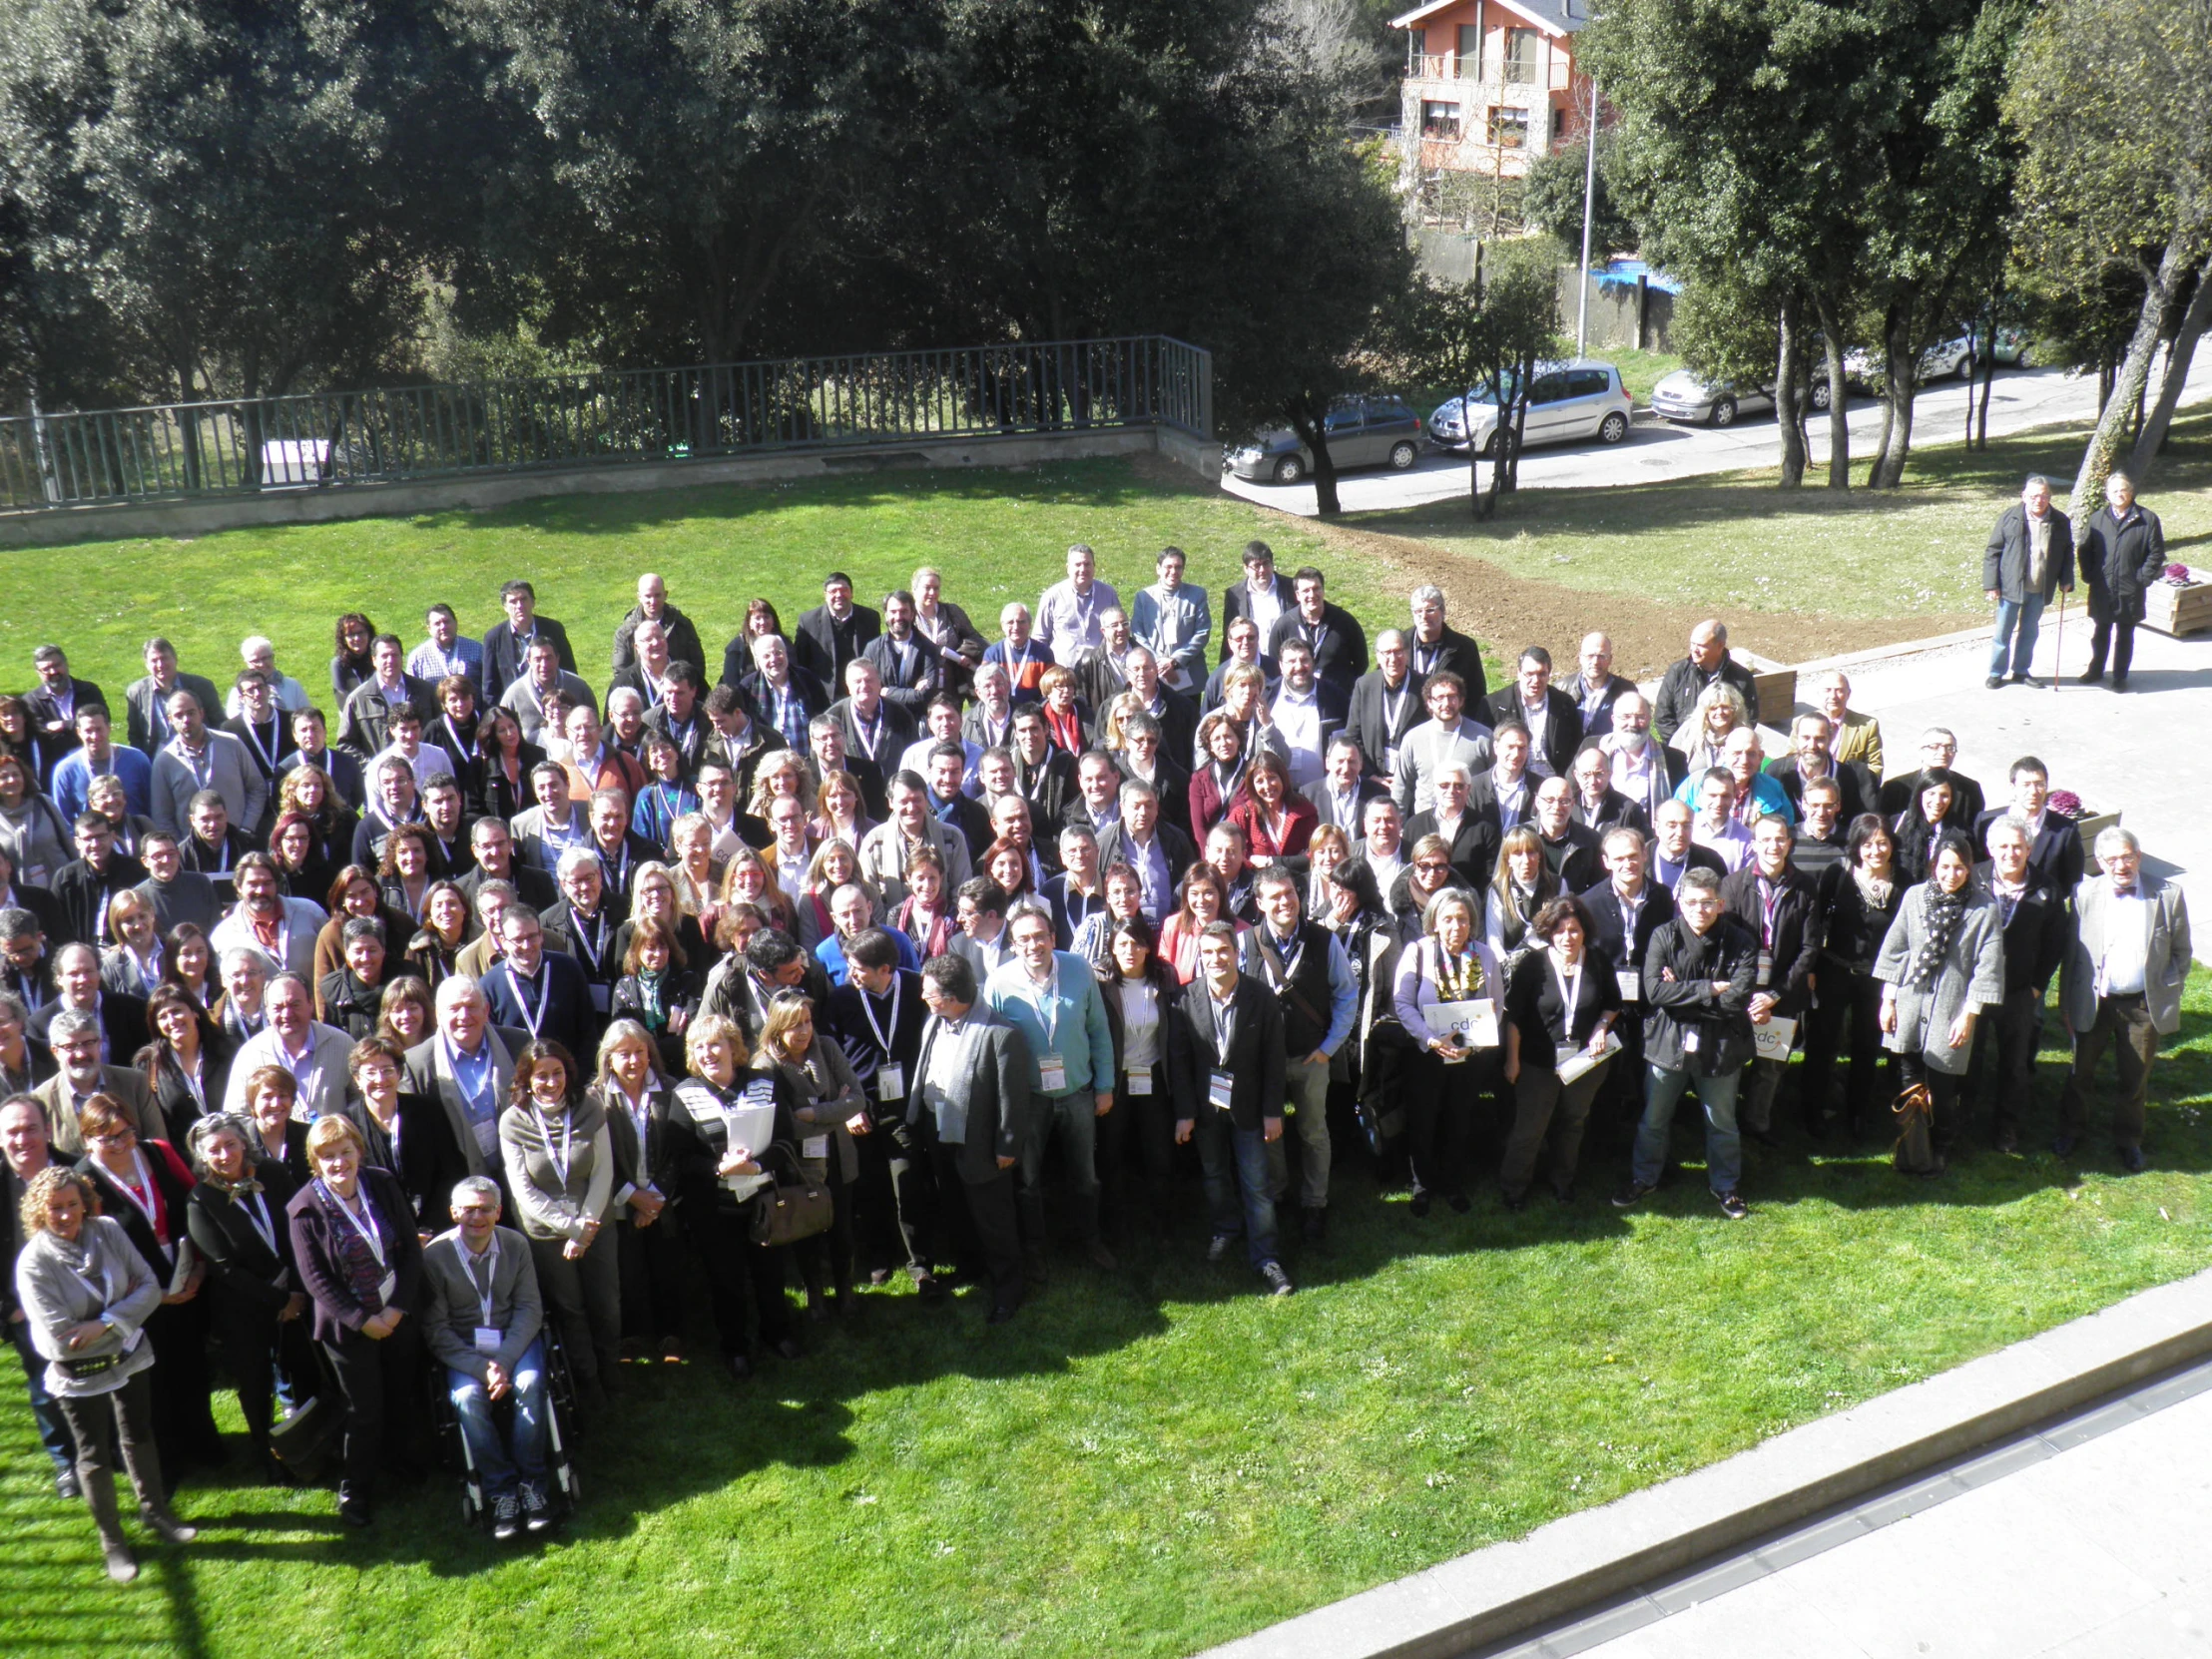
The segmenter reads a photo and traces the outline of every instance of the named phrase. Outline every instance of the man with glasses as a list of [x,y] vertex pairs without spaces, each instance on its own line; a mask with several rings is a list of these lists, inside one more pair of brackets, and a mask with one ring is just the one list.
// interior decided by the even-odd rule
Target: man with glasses
[[49,1140],[56,1153],[71,1160],[82,1157],[87,1149],[79,1127],[79,1110],[95,1095],[108,1095],[127,1113],[144,1138],[169,1139],[167,1123],[142,1074],[130,1068],[101,1062],[102,1035],[97,1015],[73,1008],[56,1016],[49,1031],[50,1046],[60,1071],[33,1092],[46,1115]]

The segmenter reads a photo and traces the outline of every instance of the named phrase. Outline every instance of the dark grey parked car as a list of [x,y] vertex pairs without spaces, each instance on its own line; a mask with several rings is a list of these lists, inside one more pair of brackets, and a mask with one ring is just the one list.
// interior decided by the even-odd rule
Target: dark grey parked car
[[[1330,453],[1338,471],[1382,464],[1399,471],[1411,467],[1420,454],[1420,422],[1405,400],[1392,396],[1341,398],[1332,408],[1324,424]],[[1301,482],[1312,473],[1313,456],[1294,431],[1286,428],[1259,433],[1252,442],[1226,450],[1223,469],[1243,479],[1288,484]]]

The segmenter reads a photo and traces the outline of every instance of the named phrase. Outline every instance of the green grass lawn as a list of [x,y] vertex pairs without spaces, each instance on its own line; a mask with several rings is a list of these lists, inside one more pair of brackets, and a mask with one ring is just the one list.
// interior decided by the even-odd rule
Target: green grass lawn
[[[1996,514],[2016,497],[2024,475],[2041,470],[2066,489],[2081,456],[2081,434],[2063,430],[2023,433],[1970,453],[1956,444],[1914,451],[1905,485],[1896,491],[1828,491],[1823,469],[1802,490],[1780,492],[1772,469],[1622,488],[1524,490],[1507,497],[1492,522],[1472,522],[1464,499],[1347,519],[1360,528],[1404,535],[1482,558],[1516,575],[1592,590],[1637,594],[1665,604],[1697,604],[1719,613],[1808,612],[1867,619],[1982,612],[1979,554]],[[2212,411],[2176,420],[2168,449],[2142,497],[2161,517],[2172,558],[2203,564],[2212,534]],[[1871,456],[1859,456],[1853,478],[1862,486]]]
[[[2120,1179],[2100,1156],[2077,1178],[2048,1156],[1975,1155],[1934,1184],[1893,1175],[1880,1153],[1751,1152],[1748,1224],[1723,1220],[1693,1167],[1627,1217],[1603,1202],[1622,1158],[1594,1147],[1578,1205],[1506,1215],[1484,1191],[1471,1215],[1412,1222],[1401,1199],[1353,1174],[1327,1251],[1293,1259],[1303,1292],[1284,1304],[1257,1298],[1242,1268],[1206,1269],[1194,1224],[1142,1244],[1117,1277],[1065,1268],[1013,1326],[986,1334],[974,1300],[931,1312],[906,1295],[867,1295],[859,1325],[736,1390],[712,1367],[658,1368],[628,1382],[618,1428],[584,1443],[588,1507],[556,1545],[506,1552],[460,1526],[451,1483],[435,1478],[358,1535],[337,1527],[328,1494],[191,1484],[179,1504],[207,1533],[189,1550],[154,1550],[138,1587],[106,1585],[82,1508],[52,1499],[11,1363],[0,1381],[0,1644],[70,1654],[475,1656],[527,1629],[532,1651],[744,1654],[772,1659],[840,1654],[1180,1655],[1735,1452],[1778,1432],[2202,1267],[2212,1206],[2212,976],[2197,973],[2182,1036],[2154,1073],[2149,1174]],[[2031,1130],[2046,1135],[2058,1077],[2050,1054]],[[1676,1151],[1695,1167],[1701,1145],[1684,1132]]]

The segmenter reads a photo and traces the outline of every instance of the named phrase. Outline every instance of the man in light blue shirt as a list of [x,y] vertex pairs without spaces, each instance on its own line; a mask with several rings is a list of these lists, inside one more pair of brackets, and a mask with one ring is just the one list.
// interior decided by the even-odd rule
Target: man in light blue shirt
[[1212,632],[1209,596],[1203,587],[1183,584],[1186,556],[1179,547],[1164,547],[1155,564],[1160,581],[1136,594],[1130,617],[1133,640],[1150,648],[1160,661],[1162,681],[1173,689],[1194,697],[1207,679],[1206,651]]
[[1032,1282],[1043,1283],[1046,1235],[1043,1172],[1049,1144],[1058,1138],[1073,1195],[1072,1214],[1078,1238],[1092,1263],[1109,1271],[1119,1264],[1098,1233],[1097,1124],[1114,1106],[1112,1041],[1102,998],[1091,969],[1081,957],[1053,949],[1055,926],[1049,909],[1032,900],[1015,905],[1006,922],[1013,957],[991,972],[983,993],[987,1007],[1022,1033],[1029,1056],[1032,1110],[1020,1154],[1017,1200],[1025,1269]]
[[467,679],[482,697],[483,651],[481,642],[460,633],[452,607],[441,602],[431,605],[425,616],[427,639],[413,648],[405,663],[406,672],[433,685],[455,674]]

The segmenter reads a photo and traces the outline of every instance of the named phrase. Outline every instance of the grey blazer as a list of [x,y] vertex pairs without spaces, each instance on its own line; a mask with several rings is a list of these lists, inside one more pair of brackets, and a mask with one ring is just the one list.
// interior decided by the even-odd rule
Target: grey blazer
[[488,1361],[495,1359],[510,1376],[543,1325],[543,1306],[528,1241],[519,1233],[502,1225],[493,1231],[497,1257],[492,1269],[492,1325],[504,1334],[498,1352],[490,1357],[476,1352],[473,1333],[482,1322],[481,1279],[472,1277],[462,1258],[466,1249],[457,1227],[439,1235],[422,1252],[422,1279],[426,1297],[421,1316],[425,1342],[440,1364],[486,1382]]
[[[2181,993],[2194,954],[2184,895],[2178,885],[2143,872],[2136,878],[2149,908],[2149,935],[2146,951],[2145,997],[2155,1030],[2169,1036],[2178,1030]],[[2074,1032],[2081,1032],[2094,1022],[2099,991],[2098,977],[2113,907],[2110,877],[2100,873],[2082,880],[2075,890],[2078,936],[2060,974],[2060,1003]]]
[[976,1185],[1001,1175],[996,1159],[1017,1156],[1025,1136],[1029,1097],[1029,1057],[1021,1033],[978,1000],[970,1009],[956,1037],[947,1038],[944,1021],[933,1016],[926,1022],[909,1085],[908,1122],[918,1122],[926,1114],[921,1097],[937,1043],[954,1040],[962,1045],[952,1095],[966,1106],[966,1134],[957,1156],[962,1180]]
[[1996,907],[1986,894],[1971,892],[1958,928],[1932,987],[1910,987],[1904,981],[1927,938],[1931,885],[1925,882],[1910,888],[1878,953],[1873,978],[1897,987],[1898,1029],[1883,1039],[1892,1052],[1920,1055],[1930,1068],[1960,1077],[1968,1071],[1972,1042],[1953,1048],[1948,1043],[1949,1026],[1963,1010],[1986,1011],[2003,1003],[2005,976],[2002,928]]
[[[223,795],[232,827],[251,832],[261,822],[271,787],[239,738],[212,729],[205,733],[209,772],[207,787]],[[181,835],[190,831],[189,803],[202,787],[192,767],[166,745],[154,757],[151,788],[153,816],[158,828]]]
[[[402,1091],[438,1100],[443,1107],[470,1175],[487,1175],[496,1180],[505,1176],[502,1159],[485,1157],[464,1109],[464,1099],[439,1037],[433,1036],[407,1051]],[[491,1044],[498,1110],[505,1110],[513,1078],[515,1046],[496,1028],[488,1028],[484,1039]]]
[[[115,1391],[132,1376],[154,1365],[153,1343],[136,1341],[140,1330],[160,1305],[164,1290],[119,1223],[107,1217],[87,1216],[75,1246],[46,1231],[36,1234],[24,1245],[15,1264],[17,1293],[35,1350],[49,1362],[120,1357],[119,1365],[89,1378],[73,1378],[50,1362],[44,1379],[49,1392],[60,1397],[79,1397]],[[112,1327],[95,1341],[72,1353],[62,1343],[68,1327],[103,1317]]]

